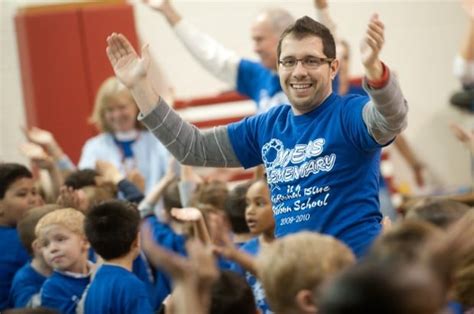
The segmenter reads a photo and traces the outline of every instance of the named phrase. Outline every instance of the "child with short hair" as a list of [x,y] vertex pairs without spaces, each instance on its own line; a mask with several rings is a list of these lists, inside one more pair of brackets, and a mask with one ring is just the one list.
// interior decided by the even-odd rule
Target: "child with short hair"
[[17,226],[17,230],[22,243],[32,258],[31,262],[26,263],[22,268],[18,270],[14,277],[9,297],[9,306],[16,308],[30,307],[34,307],[40,304],[39,295],[40,290],[45,280],[51,275],[52,271],[51,267],[45,262],[39,243],[36,239],[35,230],[37,224],[40,219],[47,214],[61,207],[56,204],[49,204],[40,207],[36,207],[28,211],[24,217],[19,222]]
[[75,313],[77,305],[85,289],[90,281],[90,273],[92,264],[87,260],[89,245],[84,233],[84,216],[80,211],[70,208],[55,210],[39,220],[35,230],[36,235],[41,244],[43,256],[48,264],[53,268],[54,272],[44,283],[40,293],[41,297],[41,305],[45,307],[56,309],[65,314]]
[[243,257],[242,252],[248,253],[244,255],[256,256],[260,252],[261,248],[267,246],[275,240],[274,233],[275,222],[273,216],[272,203],[270,199],[270,192],[264,177],[250,184],[246,194],[246,201],[245,218],[250,231],[255,237],[242,245],[239,250],[232,243],[228,243],[223,239],[222,243],[225,247],[216,248],[217,252],[226,258],[236,262],[245,268],[245,270],[238,265],[234,265],[231,269],[244,275],[253,292],[257,305],[264,314],[268,314],[272,313],[266,301],[265,293],[260,281],[256,278],[253,262],[247,263],[248,257]]
[[264,248],[257,258],[256,262],[258,275],[265,290],[268,302],[275,314],[303,314],[318,313],[318,307],[317,296],[322,285],[336,274],[355,263],[355,258],[351,250],[340,241],[330,236],[305,231],[281,238]]
[[85,224],[85,233],[96,253],[101,256],[104,262],[97,271],[84,297],[84,313],[108,313],[112,314],[127,313],[137,313],[144,314],[153,312],[144,283],[137,278],[132,272],[132,265],[140,250],[139,232],[140,218],[138,211],[119,201],[109,201],[93,207],[86,217]]
[[15,163],[0,163],[0,252],[5,253],[0,255],[0,311],[6,309],[8,305],[9,292],[13,278],[17,270],[21,268],[29,259],[28,253],[21,244],[17,234],[16,225],[26,211],[34,207],[41,205],[41,199],[37,193],[32,174],[25,166]]

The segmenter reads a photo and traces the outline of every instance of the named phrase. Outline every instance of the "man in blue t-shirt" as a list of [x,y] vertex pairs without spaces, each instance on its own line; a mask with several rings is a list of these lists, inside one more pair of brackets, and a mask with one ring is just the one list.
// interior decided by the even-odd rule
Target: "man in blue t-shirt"
[[241,94],[250,98],[255,102],[258,113],[264,112],[274,106],[288,104],[288,100],[281,88],[276,68],[277,64],[277,58],[275,48],[278,43],[279,37],[286,27],[294,22],[294,18],[285,10],[277,8],[266,9],[259,14],[252,24],[251,33],[254,51],[259,55],[260,62],[254,61],[240,57],[234,52],[226,48],[206,34],[201,32],[195,27],[181,17],[169,0],[164,0],[158,5],[149,2],[149,6],[162,13],[173,28],[177,36],[196,60],[209,72],[222,81],[226,83]]
[[107,52],[117,77],[129,88],[141,111],[140,119],[181,163],[185,164],[215,167],[251,167],[264,163],[270,188],[276,225],[275,232],[277,237],[304,230],[309,230],[333,235],[350,246],[357,255],[361,256],[380,231],[381,214],[378,209],[378,184],[380,148],[390,143],[406,126],[407,106],[396,79],[379,59],[379,54],[384,42],[384,25],[375,14],[369,22],[361,50],[362,62],[365,69],[365,87],[371,98],[356,95],[340,96],[332,92],[331,82],[337,73],[339,62],[336,58],[335,43],[330,31],[323,25],[307,17],[300,18],[281,35],[277,52],[280,83],[292,106],[277,106],[265,113],[245,119],[239,122],[205,131],[201,131],[185,122],[154,92],[151,81],[147,76],[149,57],[147,50],[143,50],[143,55],[140,59],[126,38],[120,34],[109,35]]

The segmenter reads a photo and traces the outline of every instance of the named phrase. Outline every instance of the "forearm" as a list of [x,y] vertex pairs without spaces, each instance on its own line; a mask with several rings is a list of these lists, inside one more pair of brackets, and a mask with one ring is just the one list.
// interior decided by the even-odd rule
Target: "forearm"
[[145,115],[140,115],[139,119],[144,123],[147,127],[162,143],[181,164],[212,167],[239,167],[241,166],[234,152],[225,126],[216,127],[210,130],[201,132],[198,128],[185,121],[165,103],[163,99],[160,99],[159,104],[154,106],[154,110]]
[[240,58],[232,51],[226,48],[209,36],[199,31],[195,27],[183,20],[180,20],[174,27],[175,33],[191,54],[206,70],[220,80],[225,82],[235,89],[237,85],[237,77]]
[[469,19],[469,26],[466,34],[461,46],[460,53],[460,55],[464,60],[469,61],[474,61],[474,18]]
[[400,135],[395,139],[394,143],[396,147],[402,156],[412,169],[420,168],[421,164],[418,160],[413,151],[410,147],[404,136]]
[[394,75],[388,72],[388,82],[382,88],[373,88],[369,87],[366,80],[364,80],[364,88],[370,96],[371,100],[365,106],[363,110],[363,118],[369,132],[376,142],[383,145],[389,142],[405,128],[407,124],[407,116],[408,108],[407,103],[403,95],[398,82]]
[[336,24],[330,15],[329,9],[327,5],[325,7],[317,8],[316,13],[316,17],[318,21],[329,29],[335,40],[336,40],[340,39],[338,38],[336,30],[337,30],[337,26]]

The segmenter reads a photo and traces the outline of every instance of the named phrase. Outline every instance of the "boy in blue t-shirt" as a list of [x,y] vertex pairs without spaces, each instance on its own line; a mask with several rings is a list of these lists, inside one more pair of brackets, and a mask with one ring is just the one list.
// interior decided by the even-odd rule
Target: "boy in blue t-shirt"
[[145,286],[132,272],[132,266],[133,262],[140,252],[139,233],[140,217],[138,211],[123,202],[117,201],[109,201],[93,207],[87,215],[85,222],[85,233],[95,251],[104,260],[104,264],[99,267],[93,279],[84,296],[84,313],[108,313],[112,314],[127,313],[137,313],[144,314],[153,312]]
[[11,285],[14,276],[17,270],[21,268],[29,259],[28,253],[21,244],[17,234],[16,225],[26,211],[41,204],[41,199],[36,191],[32,174],[27,168],[22,165],[14,163],[0,163],[0,252],[4,253],[0,255],[0,312],[8,307],[8,298]]
[[36,241],[35,229],[38,222],[42,217],[56,209],[61,207],[55,204],[49,204],[29,210],[23,218],[18,222],[17,230],[22,243],[32,258],[31,262],[26,263],[15,275],[12,284],[9,297],[9,306],[14,308],[35,307],[40,304],[39,293],[41,288],[45,280],[51,275],[52,271],[51,267],[47,264],[43,257],[41,248],[38,241]]
[[77,210],[70,208],[56,210],[46,215],[40,219],[36,227],[35,232],[42,249],[42,253],[48,265],[52,267],[54,271],[52,275],[44,282],[40,292],[41,306],[58,310],[62,313],[67,314],[75,314],[77,305],[85,289],[90,281],[91,263],[87,260],[89,244],[85,236],[83,228],[84,222],[84,215]]

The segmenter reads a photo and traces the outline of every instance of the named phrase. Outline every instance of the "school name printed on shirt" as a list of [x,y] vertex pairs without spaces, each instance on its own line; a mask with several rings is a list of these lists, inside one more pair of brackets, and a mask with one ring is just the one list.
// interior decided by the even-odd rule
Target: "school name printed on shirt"
[[[325,186],[307,186],[301,185],[301,181],[296,182],[299,184],[291,184],[294,180],[302,179],[322,171],[328,172],[333,169],[336,159],[336,154],[323,155],[325,141],[322,137],[303,144],[298,144],[290,149],[285,149],[283,143],[277,139],[272,139],[262,147],[262,156],[267,172],[267,180],[271,189],[273,208],[275,218],[280,226],[304,222],[310,220],[312,209],[328,205],[331,187],[327,185]],[[288,216],[293,211],[296,215]],[[281,215],[286,217],[279,217]]]
[[[334,166],[337,156],[333,153],[329,155],[320,156],[324,149],[325,140],[321,137],[306,144],[298,144],[293,148],[289,149],[285,149],[283,143],[278,139],[273,138],[262,147],[262,156],[267,172],[267,180],[272,189],[280,183],[286,183],[318,173],[321,171],[327,172],[331,171]],[[292,165],[289,165],[290,161]]]

